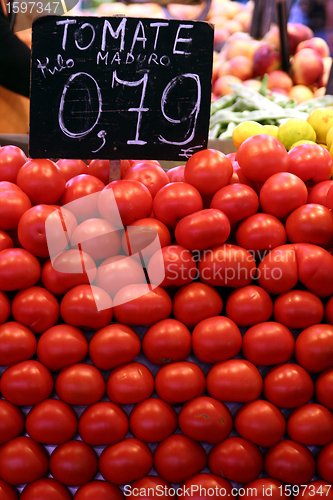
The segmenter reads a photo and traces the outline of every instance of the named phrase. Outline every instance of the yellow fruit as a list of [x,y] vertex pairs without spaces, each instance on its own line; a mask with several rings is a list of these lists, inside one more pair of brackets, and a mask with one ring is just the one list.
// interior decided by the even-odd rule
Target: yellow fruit
[[261,130],[263,127],[262,125],[254,121],[244,121],[238,125],[233,131],[232,136],[233,141],[236,148],[239,148],[242,143],[248,138],[262,133]]
[[329,152],[332,158],[333,158],[333,143],[329,149]]
[[333,108],[318,108],[311,112],[311,113],[307,119],[307,122],[312,126],[316,133],[316,143],[325,143],[327,134],[331,127],[333,127]]
[[278,139],[285,147],[288,151],[296,142],[303,140],[312,141],[312,142],[316,141],[316,133],[312,126],[305,120],[296,118],[291,118],[279,126],[278,133]]
[[293,149],[293,148],[303,144],[318,144],[314,141],[304,140],[300,140],[293,144],[290,148],[290,150]]
[[333,142],[333,125],[328,131],[326,136],[326,140],[325,142],[329,150]]
[[318,143],[318,145],[322,146],[324,149],[329,150],[329,149],[326,144],[322,144]]
[[278,127],[273,125],[263,125],[260,133],[262,134],[271,135],[277,138],[278,132]]

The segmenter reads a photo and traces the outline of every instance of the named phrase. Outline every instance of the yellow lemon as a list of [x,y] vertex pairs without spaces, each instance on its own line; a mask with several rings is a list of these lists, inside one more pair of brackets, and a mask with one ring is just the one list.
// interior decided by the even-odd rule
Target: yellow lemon
[[316,141],[316,133],[313,128],[306,120],[295,118],[291,118],[279,126],[278,135],[278,139],[285,147],[288,151],[292,145],[301,140],[305,140]]
[[333,158],[333,142],[330,148],[329,147],[329,152],[332,158]]
[[293,149],[293,148],[303,144],[317,144],[316,142],[307,140],[300,140],[293,144],[290,148],[290,150]]
[[262,133],[261,130],[263,127],[262,125],[254,121],[244,121],[238,125],[233,131],[232,136],[233,141],[236,148],[239,148],[242,143],[248,138]]
[[325,142],[329,150],[333,142],[333,125],[328,131],[326,136],[326,140]]
[[277,138],[278,132],[278,127],[274,125],[263,125],[260,133],[262,134],[271,135]]
[[325,143],[327,134],[331,127],[333,127],[333,108],[318,108],[311,112],[311,113],[307,119],[307,122],[312,126],[316,133],[316,143]]

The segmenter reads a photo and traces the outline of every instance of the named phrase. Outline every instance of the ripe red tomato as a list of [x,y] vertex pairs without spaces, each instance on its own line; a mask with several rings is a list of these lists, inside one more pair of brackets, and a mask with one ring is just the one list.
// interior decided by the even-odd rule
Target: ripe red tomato
[[168,403],[173,405],[183,403],[200,395],[204,392],[206,383],[204,374],[201,368],[196,363],[186,361],[179,362],[168,364],[160,368],[155,378],[155,391],[159,397]]
[[309,403],[294,410],[288,418],[287,425],[287,432],[291,439],[309,446],[322,446],[327,444],[333,440],[333,414],[326,408],[319,404],[313,403]]
[[175,318],[185,324],[188,328],[192,328],[203,319],[218,315],[221,313],[223,306],[223,302],[221,296],[213,287],[203,283],[195,282],[184,286],[178,290],[173,299],[173,313]]
[[236,184],[242,184],[250,187],[257,193],[259,193],[259,184],[247,178],[236,160],[230,160],[232,161],[233,169],[233,174],[229,182],[229,185]]
[[17,293],[12,302],[12,314],[15,320],[29,327],[34,333],[41,334],[56,324],[59,318],[59,305],[57,300],[52,293],[42,287],[34,286],[35,287],[28,288]]
[[158,475],[171,483],[180,483],[185,481],[205,468],[207,461],[206,452],[201,444],[181,434],[173,434],[157,445],[154,455],[154,467]]
[[294,494],[294,498],[299,499],[301,496],[305,500],[320,499],[323,495],[329,499],[327,500],[333,500],[333,493],[330,483],[329,485],[323,480],[316,480],[312,481],[305,486],[300,488],[299,494]]
[[87,219],[99,217],[98,205],[99,193],[104,189],[105,185],[100,179],[88,174],[81,174],[74,177],[67,182],[66,183],[65,189],[60,201],[60,205],[66,205],[70,203],[70,209],[79,223]]
[[0,451],[0,462],[1,478],[8,483],[12,485],[19,485],[32,482],[44,476],[48,470],[48,454],[44,447],[30,438],[25,436],[19,436],[1,446]]
[[133,255],[142,250],[145,256],[154,253],[150,251],[149,246],[155,239],[158,236],[161,248],[162,248],[171,244],[171,238],[169,230],[164,223],[150,217],[137,220],[125,228],[122,238],[122,247],[126,255]]
[[317,459],[317,471],[319,475],[322,479],[331,483],[333,482],[333,443],[331,442],[323,447],[319,452]]
[[262,250],[272,250],[272,249],[285,244],[287,240],[287,236],[286,231],[282,223],[275,217],[269,214],[257,213],[247,218],[239,224],[236,234],[236,240],[238,245],[248,250],[251,250],[255,252],[259,252]]
[[287,327],[277,322],[264,322],[253,326],[246,331],[243,337],[242,351],[245,358],[258,366],[266,366],[275,365],[288,362],[294,354],[295,346],[295,338]]
[[123,364],[131,362],[139,355],[141,348],[141,343],[139,337],[133,329],[125,325],[116,323],[105,327],[96,332],[91,339],[89,345],[89,355],[92,362],[96,367],[102,370],[110,370]]
[[303,205],[293,211],[288,217],[285,225],[288,238],[291,243],[301,243],[305,242],[325,247],[329,246],[333,239],[333,217],[331,211],[327,208],[321,205],[315,204],[306,204],[308,205]]
[[284,435],[286,427],[285,418],[280,410],[270,402],[263,400],[257,400],[248,403],[240,407],[236,414],[234,422],[235,428],[239,435],[245,438],[259,446],[266,447],[271,447],[281,440]]
[[47,159],[31,159],[24,164],[19,171],[17,177],[17,184],[28,196],[34,205],[41,204],[52,204],[57,202],[65,191],[65,178],[59,167],[53,162]]
[[153,210],[155,218],[161,221],[169,228],[175,228],[180,219],[203,209],[203,203],[199,191],[191,185],[185,182],[174,182],[169,184],[168,184],[159,190],[154,199]]
[[152,443],[159,442],[171,435],[176,431],[178,424],[178,420],[176,411],[171,406],[161,399],[155,398],[150,398],[135,405],[130,414],[130,429],[132,434],[137,438],[145,442]]
[[107,292],[110,296],[113,299],[119,290],[124,287],[130,285],[146,283],[146,278],[141,263],[134,258],[123,255],[116,255],[105,260],[100,264],[97,271],[97,275],[95,283],[96,285]]
[[245,184],[235,183],[236,184],[231,184],[222,188],[216,192],[210,204],[210,207],[220,210],[226,215],[229,220],[230,224],[234,224],[256,213],[259,207],[259,200],[257,194],[250,186],[246,186]]
[[300,366],[294,363],[287,363],[271,368],[266,375],[264,379],[263,396],[275,405],[281,408],[295,408],[303,405],[309,402],[313,395],[314,389],[314,384],[309,374]]
[[141,500],[149,500],[153,496],[157,496],[163,500],[173,498],[175,498],[170,483],[159,477],[158,476],[148,475],[132,482],[131,485],[125,485],[124,491],[126,496],[126,494],[138,495]]
[[[87,173],[97,178],[102,181],[105,185],[109,183],[110,167],[110,160],[105,160],[96,159],[89,161],[89,166],[88,171]],[[125,161],[127,160],[121,160],[121,164]]]
[[[195,259],[191,252],[183,246],[177,245],[170,245],[158,250],[151,258],[148,265],[148,274],[151,282],[164,288],[167,287],[180,287],[190,283],[197,278],[197,267]],[[164,271],[164,278],[162,282],[160,282]]]
[[245,499],[249,500],[250,498],[254,500],[264,500],[268,496],[273,500],[285,500],[289,497],[285,492],[287,489],[285,484],[278,480],[267,477],[262,477],[255,480],[244,485],[245,494],[244,497]]
[[0,326],[0,366],[9,366],[33,357],[36,351],[37,345],[37,341],[35,336],[31,330],[25,326],[14,321],[5,323]]
[[317,144],[304,144],[291,149],[288,154],[289,158],[289,166],[288,171],[294,174],[305,182],[310,181],[315,184],[326,180],[331,179],[333,171],[333,164],[332,159],[328,151],[324,148]]
[[81,160],[69,159],[59,159],[56,164],[62,173],[66,183],[75,176],[83,174],[87,174],[91,173],[90,170],[85,162]]
[[321,324],[311,326],[300,333],[296,340],[296,347],[295,354],[297,362],[310,373],[318,373],[333,366],[333,326],[325,324],[321,325]]
[[[4,400],[0,400],[0,445],[1,445],[15,438],[22,433],[24,429],[25,417],[22,411],[16,406]],[[1,493],[0,496],[1,499]]]
[[71,237],[71,245],[73,249],[78,247],[89,255],[94,261],[111,257],[118,254],[121,247],[121,242],[120,235],[115,227],[110,224],[107,220],[98,218],[92,218],[84,221],[75,228]]
[[195,398],[183,405],[179,414],[179,426],[183,434],[197,441],[203,441],[211,444],[215,444],[227,438],[232,430],[233,424],[232,416],[227,406],[221,402],[206,396],[200,396]]
[[127,438],[119,443],[106,447],[102,452],[99,459],[99,470],[105,480],[118,485],[127,484],[148,474],[153,466],[153,456],[151,451],[147,445],[138,439],[134,438]]
[[[333,185],[333,181],[331,180],[327,180],[318,183],[313,186],[310,190],[308,198],[308,203],[313,204],[317,204],[322,205],[326,207],[327,205],[327,195],[330,189]],[[306,202],[302,203],[305,204]]]
[[277,173],[289,171],[289,157],[283,145],[274,137],[269,135],[259,134],[246,139],[239,148],[236,155],[236,159],[245,175],[249,179],[263,184],[268,178]]
[[242,288],[234,290],[228,297],[226,305],[226,315],[231,319],[239,326],[249,326],[269,320],[273,312],[273,303],[271,298],[267,292],[259,286],[249,285]]
[[185,182],[185,174],[184,176],[185,165],[179,165],[181,166],[174,167],[170,169],[166,172],[169,179],[169,182]]
[[104,500],[123,500],[124,496],[120,488],[115,485],[106,482],[104,481],[96,480],[85,484],[80,487],[76,492],[73,498],[76,500],[89,500],[93,499]]
[[38,342],[37,351],[38,358],[50,371],[57,372],[66,367],[84,360],[88,353],[88,342],[84,334],[79,329],[69,325],[61,324],[62,325],[57,325],[45,331],[41,336]]
[[209,468],[213,474],[219,475],[236,482],[241,483],[246,483],[257,478],[262,471],[263,465],[263,456],[258,446],[244,438],[234,436],[226,439],[213,447],[209,454],[208,463]]
[[143,353],[150,362],[160,366],[171,362],[183,361],[191,354],[191,334],[187,327],[182,323],[174,319],[166,319],[152,325],[147,331],[143,337],[142,346]]
[[16,183],[18,173],[21,167],[26,163],[27,159],[25,154],[19,147],[12,145],[8,145],[0,147],[0,181],[6,181]]
[[160,166],[147,162],[142,161],[142,162],[130,168],[122,178],[128,180],[136,180],[140,182],[145,186],[146,186],[153,198],[154,198],[157,192],[164,186],[169,183],[169,179],[166,173]]
[[4,182],[0,182],[0,230],[12,230],[17,229],[19,221],[24,213],[31,208],[31,203],[29,198],[22,190],[12,183],[3,181]]
[[67,292],[63,298],[60,305],[60,313],[63,321],[70,325],[74,326],[87,328],[93,330],[97,330],[109,324],[113,316],[112,305],[112,301],[108,293],[99,287],[87,285],[78,285]]
[[71,500],[72,497],[68,489],[63,485],[54,479],[49,477],[47,478],[43,478],[36,481],[27,485],[22,491],[20,496],[20,500],[43,500],[46,498],[49,500]]
[[333,412],[333,368],[329,368],[321,373],[317,379],[315,385],[315,396],[318,402],[320,403]]
[[258,267],[257,273],[259,285],[269,293],[277,295],[291,290],[298,282],[298,263],[296,260],[296,251],[294,245],[284,245],[274,249],[263,258]]
[[[10,305],[10,301],[6,294],[4,292],[0,291],[0,324],[1,324],[7,321],[10,315],[11,309]],[[1,255],[0,258],[1,260]]]
[[124,410],[117,405],[107,401],[103,401],[87,407],[81,415],[79,421],[78,431],[83,441],[92,446],[104,446],[117,443],[125,438],[129,428],[128,418]]
[[318,246],[304,243],[298,243],[293,246],[296,250],[299,279],[307,288],[310,291],[319,297],[327,297],[333,294],[333,257],[329,252]]
[[52,392],[54,383],[52,376],[49,370],[37,360],[27,360],[16,364],[8,368],[3,374],[1,378],[1,393],[6,400],[18,406],[30,406],[35,405],[49,397]]
[[6,231],[0,230],[0,251],[5,250],[3,249],[13,248],[14,244],[12,239]]
[[5,482],[0,479],[0,496],[1,500],[18,500],[18,494],[16,490],[11,486]]
[[55,445],[64,443],[72,439],[77,432],[78,420],[75,412],[72,407],[64,402],[57,399],[47,399],[34,406],[29,412],[26,419],[26,430],[30,437],[36,441],[44,444]]
[[310,482],[315,472],[315,460],[310,450],[305,446],[291,440],[285,439],[268,449],[264,458],[264,469],[267,474],[272,477],[280,480],[289,485],[303,485]]
[[89,364],[79,363],[70,366],[61,370],[57,377],[55,384],[55,390],[59,399],[72,405],[89,405],[98,402],[105,395],[105,381],[100,371],[95,367]]
[[233,169],[231,161],[220,151],[212,149],[207,149],[194,153],[187,161],[184,172],[185,181],[197,188],[201,195],[211,195],[228,184],[233,173]]
[[263,386],[263,381],[259,371],[251,362],[241,359],[232,359],[215,363],[208,373],[206,379],[208,393],[213,397],[221,401],[238,402],[248,402],[257,399],[261,394]]
[[308,291],[300,290],[292,290],[277,297],[274,303],[274,319],[279,322],[292,329],[302,328],[306,328],[321,322],[324,316],[324,307],[322,301],[314,294]]
[[114,368],[110,374],[107,383],[106,389],[108,397],[111,401],[119,405],[132,404],[142,401],[150,397],[154,389],[154,379],[149,369],[141,363],[134,362]]
[[192,498],[194,500],[218,500],[218,498],[228,496],[232,496],[232,487],[230,483],[225,479],[215,475],[206,473],[201,473],[195,475],[183,483],[182,487],[184,490],[184,497]]
[[67,486],[80,486],[92,480],[95,476],[98,470],[98,457],[95,451],[92,447],[81,441],[72,440],[57,446],[53,451],[50,457],[49,465],[49,469],[53,477],[58,481]]
[[214,316],[200,321],[195,327],[192,333],[192,344],[193,352],[197,359],[205,363],[211,364],[231,358],[235,357],[239,352],[242,346],[242,337],[238,327],[231,319],[220,316]]

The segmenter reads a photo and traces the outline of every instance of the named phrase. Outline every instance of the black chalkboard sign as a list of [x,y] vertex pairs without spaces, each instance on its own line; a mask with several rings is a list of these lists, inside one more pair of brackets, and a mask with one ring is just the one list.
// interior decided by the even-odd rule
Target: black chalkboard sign
[[69,17],[47,16],[34,20],[32,34],[32,48],[29,156],[34,157],[68,158],[149,159],[183,160],[191,156],[194,152],[207,147],[210,110],[214,28],[206,22],[194,21],[118,17],[103,18],[93,17]]

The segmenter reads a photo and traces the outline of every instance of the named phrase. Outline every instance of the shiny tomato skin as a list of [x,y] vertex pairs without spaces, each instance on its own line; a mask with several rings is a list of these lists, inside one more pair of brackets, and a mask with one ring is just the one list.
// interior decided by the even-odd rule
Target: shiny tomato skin
[[211,208],[220,210],[226,215],[229,220],[230,224],[235,224],[244,219],[256,213],[259,207],[259,200],[257,194],[251,187],[239,183],[235,183],[224,187],[216,192],[210,204]]
[[56,324],[59,318],[59,305],[57,300],[52,293],[42,287],[34,286],[35,287],[28,288],[17,293],[12,302],[12,314],[15,320],[29,327],[35,334],[41,334]]
[[262,470],[263,466],[263,456],[258,446],[243,438],[234,436],[228,438],[220,443],[216,444],[209,453],[208,462],[209,468],[213,474],[220,475],[232,481],[243,483],[252,481],[258,477]]
[[325,318],[326,322],[332,325],[333,323],[333,300],[331,297],[327,302],[325,306]]
[[142,363],[134,362],[114,368],[109,376],[106,387],[107,394],[110,400],[111,401],[119,405],[132,404],[142,401],[150,397],[154,389],[154,379],[149,369],[144,365]]
[[0,366],[9,366],[33,357],[36,351],[37,345],[37,341],[35,336],[31,330],[24,325],[13,321],[14,322],[8,322],[0,326]]
[[315,204],[307,204],[299,207],[292,212],[288,217],[285,224],[287,235],[290,243],[304,243],[304,242],[325,247],[329,246],[333,239],[333,217],[331,211],[327,208],[321,205]]
[[27,159],[25,154],[19,147],[12,145],[7,145],[0,147],[0,181],[7,181],[16,184],[17,175],[21,167],[26,163]]
[[211,195],[228,184],[233,173],[233,169],[231,161],[220,151],[212,149],[207,149],[194,153],[187,161],[184,172],[185,181],[197,188],[202,195]]
[[236,241],[239,246],[252,251],[270,250],[277,247],[285,244],[287,240],[287,236],[286,231],[282,223],[275,217],[269,214],[257,213],[247,218],[239,224],[236,234]]
[[25,212],[31,208],[31,202],[29,198],[22,190],[12,183],[6,182],[0,182],[0,230],[13,230],[17,229],[20,219]]
[[[109,183],[110,167],[110,161],[108,160],[104,160],[94,159],[89,162],[88,174],[102,181],[105,185]],[[124,160],[121,160],[121,165],[123,161]]]
[[71,244],[72,248],[78,248],[84,252],[85,252],[95,261],[108,258],[118,254],[121,247],[121,241],[119,233],[114,226],[110,224],[107,220],[99,218],[90,218],[80,223],[74,230],[71,236]]
[[164,223],[151,217],[137,220],[128,226],[125,230],[122,237],[122,248],[126,255],[135,255],[139,250],[144,250],[145,257],[149,250],[147,246],[151,244],[155,239],[158,236],[161,248],[163,248],[171,244],[171,239],[170,232]]
[[11,310],[10,301],[6,294],[4,292],[0,291],[0,325],[6,322],[8,319],[10,315]]
[[118,291],[124,287],[130,285],[146,283],[146,278],[140,261],[132,257],[121,255],[116,255],[106,259],[99,265],[95,282],[95,285],[106,292],[113,299]]
[[132,410],[129,419],[131,432],[134,436],[142,441],[150,443],[160,442],[175,432],[178,425],[178,421],[177,414],[173,408],[163,400],[156,398],[148,398],[150,399],[137,403]]
[[1,446],[0,451],[0,458],[1,478],[8,483],[12,485],[19,485],[33,482],[42,477],[47,473],[48,467],[48,454],[44,447],[30,438],[25,436],[19,436]]
[[119,443],[106,447],[101,454],[99,460],[99,470],[105,480],[117,485],[127,484],[148,474],[153,466],[153,456],[151,451],[147,444],[135,438],[127,438]]
[[179,165],[181,166],[174,167],[170,169],[166,172],[168,176],[169,180],[169,182],[185,182],[185,174],[184,176],[185,165]]
[[11,237],[6,231],[2,230],[0,230],[0,251],[4,250],[5,249],[12,248],[15,246]]
[[[177,288],[190,283],[197,278],[197,267],[195,259],[191,252],[183,246],[179,245],[170,245],[158,250],[151,258],[148,265],[148,273],[151,283],[155,283],[164,288],[169,287],[177,287]],[[164,266],[164,278],[162,282],[160,282],[161,276],[161,267]]]
[[89,174],[90,170],[85,162],[81,160],[69,159],[59,159],[56,163],[57,167],[61,170],[66,183],[75,176],[83,174]]
[[108,401],[103,401],[89,406],[84,410],[80,417],[78,431],[82,440],[88,444],[94,446],[104,446],[117,443],[125,438],[129,428],[128,418],[124,410],[117,405]]
[[298,282],[298,267],[296,259],[296,251],[293,245],[283,245],[274,249],[262,259],[258,266],[257,274],[258,278],[258,284],[269,293],[278,295],[292,289]]
[[229,185],[236,184],[242,184],[250,187],[257,193],[259,193],[259,184],[247,178],[236,160],[232,160],[233,170],[233,174],[229,182]]
[[131,490],[133,494],[138,492],[140,500],[149,500],[153,496],[159,496],[163,500],[173,498],[176,496],[172,494],[171,486],[168,482],[161,478],[157,476],[152,475],[148,475],[136,480],[131,483]]
[[187,327],[182,323],[174,319],[166,319],[152,325],[146,332],[142,341],[142,349],[145,356],[150,362],[160,366],[171,362],[183,361],[191,354],[191,334]]
[[220,316],[214,316],[200,321],[194,328],[192,334],[192,346],[193,352],[197,359],[205,363],[213,364],[223,360],[235,357],[240,351],[242,344],[242,337],[239,329],[235,322],[228,318]]
[[201,368],[195,363],[187,361],[182,361],[165,365],[160,368],[155,378],[155,391],[159,397],[168,403],[173,405],[183,403],[200,395],[204,392],[206,383],[204,374]]
[[319,475],[322,479],[331,483],[333,482],[333,443],[331,442],[324,446],[319,452],[317,456],[317,471]]
[[241,437],[245,438],[259,446],[265,447],[269,447],[274,445],[281,440],[284,435],[286,427],[285,419],[281,411],[276,406],[269,402],[264,400],[255,400],[240,407],[236,414],[234,421],[235,429]]
[[303,500],[307,500],[316,499],[317,500],[324,496],[328,498],[328,500],[332,500],[333,496],[333,492],[330,483],[328,486],[327,481],[318,479],[310,482],[306,487],[300,488],[300,493],[293,496],[298,499],[301,497],[305,499]]
[[244,498],[248,499],[252,498],[254,500],[264,500],[269,495],[272,500],[285,500],[289,497],[285,493],[285,486],[282,482],[272,478],[268,477],[261,477],[244,485],[245,493]]
[[315,384],[315,394],[316,400],[331,411],[333,411],[333,368],[329,368],[322,372],[318,377]]
[[25,417],[22,411],[18,407],[13,404],[1,399],[0,402],[0,445],[1,445],[15,438],[22,433],[24,429]]
[[267,292],[260,287],[253,285],[249,285],[242,288],[234,290],[228,297],[226,305],[226,315],[239,326],[251,326],[255,324],[269,320],[273,312],[273,303],[271,298]]
[[294,329],[300,328],[304,329],[321,322],[324,316],[324,307],[322,301],[314,294],[308,291],[300,290],[292,290],[277,297],[274,303],[274,319],[278,322],[283,324],[289,328]]
[[67,486],[80,486],[92,480],[95,476],[98,470],[98,457],[95,451],[92,447],[81,441],[72,440],[57,446],[53,451],[50,457],[49,466],[49,470],[54,478],[61,483]]
[[[231,496],[232,487],[230,483],[225,479],[213,474],[205,473],[200,473],[193,476],[189,479],[184,482],[182,486],[184,489],[184,497],[192,498],[194,500],[210,500],[216,500],[222,496]],[[200,486],[202,489],[200,492]],[[189,495],[189,491],[191,494]],[[204,494],[206,491],[206,495]]]
[[319,404],[313,403],[309,403],[294,410],[288,418],[287,425],[287,432],[291,439],[309,446],[324,446],[333,440],[333,414],[326,408]]
[[93,499],[104,500],[123,500],[124,496],[122,492],[119,487],[110,483],[104,481],[96,480],[85,484],[78,488],[73,498],[76,500],[89,500]]
[[296,340],[296,345],[295,354],[297,362],[310,373],[318,373],[333,366],[333,326],[325,324],[319,324],[311,326],[300,333]]
[[57,399],[46,399],[33,407],[29,412],[26,419],[26,431],[32,439],[43,444],[56,445],[64,443],[72,439],[77,432],[78,420],[75,412],[71,406]]
[[158,444],[154,454],[154,467],[159,476],[171,483],[180,483],[185,481],[205,468],[207,461],[206,452],[201,444],[181,434],[173,434]]
[[246,360],[238,359],[232,359],[215,363],[206,376],[207,390],[210,396],[224,402],[242,402],[244,403],[252,401],[258,398],[262,391],[263,381],[259,371],[252,363]]
[[327,180],[318,183],[313,186],[310,190],[308,198],[308,203],[313,204],[317,204],[322,205],[326,207],[327,205],[327,195],[330,189],[333,185],[333,181],[331,180]]
[[145,186],[146,186],[153,198],[154,198],[157,192],[164,186],[169,183],[169,179],[166,173],[160,166],[156,165],[147,162],[142,161],[142,163],[139,163],[128,170],[123,179],[136,180],[140,182]]
[[[104,189],[105,185],[101,180],[89,174],[80,174],[67,181],[66,183],[64,192],[60,200],[60,205],[67,205],[71,202],[70,209],[79,223],[90,218],[99,217],[98,205],[99,193]],[[90,195],[96,195],[94,196],[88,196]]]
[[269,401],[280,408],[295,408],[303,405],[309,402],[313,395],[314,389],[314,384],[309,374],[300,366],[294,363],[288,363],[279,365],[270,369],[264,378],[263,396]]
[[35,405],[49,397],[53,389],[53,379],[49,370],[37,360],[27,360],[16,364],[8,368],[3,374],[1,378],[1,392],[3,397],[8,401],[18,406],[30,406]]
[[105,395],[105,381],[100,371],[95,367],[89,364],[79,363],[70,366],[61,370],[57,377],[55,385],[55,390],[58,397],[63,401],[71,405],[88,405],[96,403]]
[[10,485],[4,481],[3,482],[0,478],[0,499],[3,500],[18,500],[18,494],[16,489],[15,489]]
[[246,331],[243,337],[242,351],[245,358],[258,366],[266,366],[275,365],[288,362],[293,356],[295,349],[295,341],[294,337],[290,331],[286,326],[276,322],[263,322],[253,326]]
[[41,204],[49,204],[56,203],[62,195],[65,189],[65,178],[59,167],[53,162],[47,159],[31,159],[24,164],[19,171],[17,177],[17,185],[27,194],[34,205]]
[[20,500],[43,500],[46,498],[49,500],[71,500],[71,495],[68,489],[63,485],[54,479],[49,477],[47,478],[42,478],[34,482],[27,485],[22,491],[20,496]]
[[264,459],[264,470],[269,476],[291,485],[303,485],[310,482],[315,472],[315,460],[310,450],[306,446],[286,438],[267,450]]
[[199,396],[184,404],[181,409],[179,415],[179,426],[183,434],[197,441],[203,441],[212,444],[220,442],[228,437],[233,427],[233,420],[230,411],[226,405],[219,401],[210,397],[204,396]]
[[293,244],[296,254],[299,279],[309,291],[320,297],[327,297],[333,294],[333,256],[327,251],[319,246],[310,244],[299,243],[294,245]]
[[327,180],[331,179],[333,171],[333,163],[329,152],[317,144],[304,144],[291,149],[288,154],[289,158],[289,166],[288,171],[294,174],[305,182],[310,181],[315,184]]

